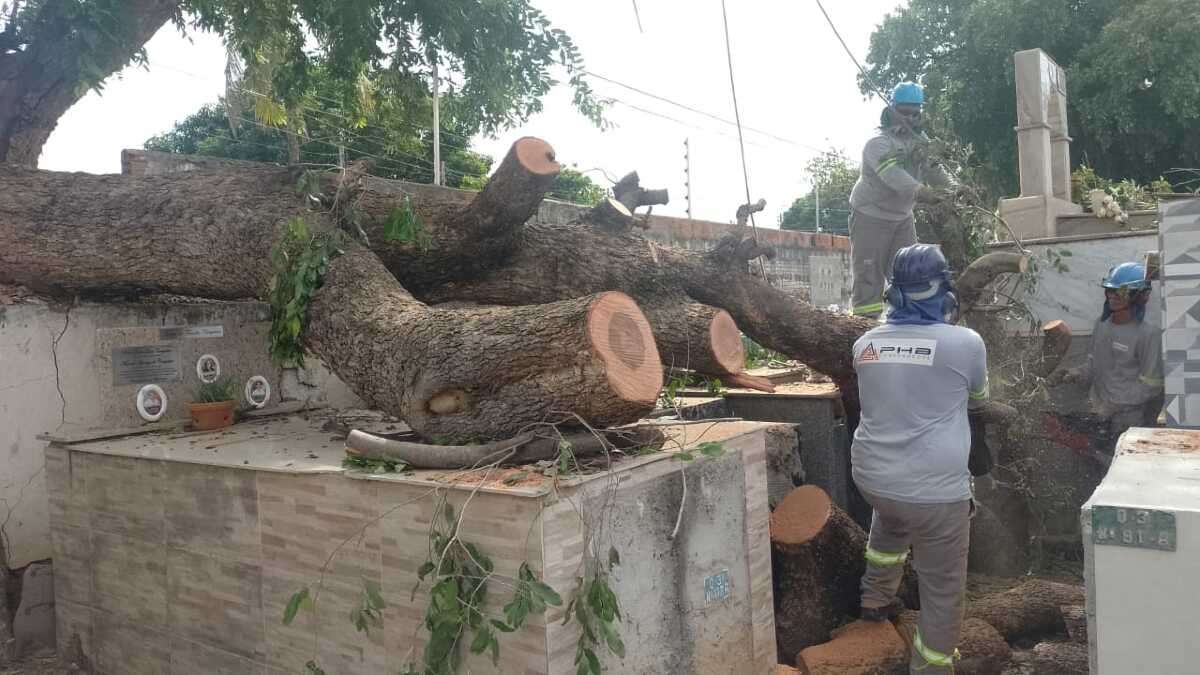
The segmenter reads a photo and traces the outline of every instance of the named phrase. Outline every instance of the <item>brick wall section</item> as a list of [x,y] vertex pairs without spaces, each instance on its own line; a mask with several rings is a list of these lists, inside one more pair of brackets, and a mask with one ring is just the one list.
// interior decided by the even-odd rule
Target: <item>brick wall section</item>
[[[847,302],[850,285],[850,243],[847,237],[828,234],[759,228],[757,235],[760,243],[774,247],[776,254],[775,260],[766,262],[767,272],[776,286],[788,292],[811,300],[819,306]],[[131,149],[122,151],[122,174],[140,176],[210,169],[231,169],[258,165],[252,162]],[[663,216],[651,216],[647,236],[660,243],[690,250],[705,251],[711,249],[734,225],[728,223]],[[565,223],[577,218],[586,207],[553,200],[545,200],[536,217],[542,223]],[[459,190],[411,183],[408,188],[415,193],[451,192],[462,194]],[[463,194],[464,201],[470,197]]]

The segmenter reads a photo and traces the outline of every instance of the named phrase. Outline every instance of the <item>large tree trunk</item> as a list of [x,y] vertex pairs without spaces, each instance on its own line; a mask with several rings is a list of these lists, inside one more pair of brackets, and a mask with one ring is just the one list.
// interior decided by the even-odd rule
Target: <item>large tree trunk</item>
[[968,602],[965,615],[983,620],[993,626],[1010,642],[1024,638],[1042,638],[1067,632],[1061,607],[1084,605],[1084,590],[1081,586],[1034,579],[1006,591],[992,594]]
[[[361,234],[398,284],[387,287],[371,258],[372,278],[396,315],[393,322],[365,311],[351,315],[352,325],[327,326],[325,313],[346,312],[331,302],[318,302],[309,315],[312,345],[356,391],[432,433],[461,420],[421,416],[421,406],[440,392],[408,389],[420,384],[399,362],[411,357],[427,366],[433,385],[500,398],[472,398],[477,426],[497,423],[483,438],[492,438],[544,419],[547,406],[581,406],[599,423],[630,422],[646,404],[640,386],[628,393],[609,378],[616,361],[587,361],[599,343],[591,327],[586,297],[618,290],[650,310],[650,328],[663,339],[659,359],[720,377],[738,369],[737,352],[723,309],[752,339],[833,377],[843,389],[851,414],[857,401],[850,345],[874,322],[834,315],[797,301],[749,274],[747,262],[766,252],[747,238],[746,228],[735,228],[716,250],[704,254],[664,247],[627,228],[597,227],[586,213],[570,224],[543,224],[533,216],[558,166],[547,143],[527,137],[518,141],[479,195],[383,181],[354,170],[324,174],[318,198],[325,206],[310,212],[296,190],[299,174],[270,167],[146,177],[69,175],[0,166],[0,282],[20,283],[47,292],[95,294],[162,292],[226,299],[264,296],[270,273],[269,257],[285,221],[304,216],[315,232],[337,228]],[[488,350],[472,345],[464,351],[480,361],[458,358],[459,374],[435,367],[435,356],[451,358],[456,342],[419,344],[411,338],[385,339],[392,330],[402,333],[415,317],[449,317],[422,305],[448,301],[510,306],[569,304],[501,313],[488,308],[461,320],[484,335],[508,336]],[[360,348],[354,330],[416,353],[370,348],[394,379],[389,383],[350,351]],[[619,333],[652,349],[656,343],[640,330],[635,307],[621,313],[639,328],[614,319]],[[560,330],[569,355],[535,330],[543,316],[580,321],[569,331],[566,324],[546,324],[546,331]],[[529,375],[527,386],[494,375],[501,366]],[[576,380],[562,375],[554,360],[588,367]],[[368,265],[365,251],[335,265],[335,270]],[[549,392],[554,387],[578,387],[599,399],[588,404],[583,393]],[[668,298],[688,305],[682,313],[657,307]],[[417,224],[399,237],[394,224],[401,215],[410,223]],[[642,353],[630,343],[611,352],[622,357]],[[352,294],[352,289],[329,288],[323,295]],[[364,308],[362,296],[337,296]],[[700,344],[699,365],[693,362],[692,344]],[[450,329],[448,318],[428,338]],[[653,369],[648,355],[635,368]],[[505,399],[527,395],[528,405]],[[485,365],[496,350],[505,354]]]
[[511,436],[531,429],[540,421],[573,413],[601,428],[636,420],[651,410],[661,387],[662,371],[648,322],[633,301],[617,291],[528,307],[445,310],[430,308],[412,298],[369,251],[356,245],[331,262],[325,284],[314,297],[304,341],[369,403],[383,410],[394,411],[422,436],[442,441]]
[[860,580],[865,569],[864,553],[867,536],[860,527],[834,504],[821,488],[809,485],[797,488],[784,498],[771,514],[770,533],[773,549],[773,574],[775,583],[777,647],[782,661],[791,661],[802,649],[829,641],[830,632],[858,610]]
[[[51,1],[25,5],[21,8],[22,24],[34,33],[27,35],[10,26],[0,37],[0,162],[35,167],[44,145],[62,115],[81,98],[92,82],[103,79],[123,69],[159,28],[179,12],[177,3],[171,0],[122,0],[109,6],[113,25],[121,26],[123,30],[106,38],[85,37],[86,32],[68,12],[67,3]],[[94,70],[86,73],[82,66],[86,62]]]

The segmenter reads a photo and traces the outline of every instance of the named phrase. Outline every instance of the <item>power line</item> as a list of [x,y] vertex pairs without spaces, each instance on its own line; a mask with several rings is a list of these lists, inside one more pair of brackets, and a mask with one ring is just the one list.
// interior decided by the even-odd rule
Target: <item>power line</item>
[[[729,120],[701,109],[690,106],[599,74],[584,70],[585,74],[636,93],[731,126],[737,126],[737,122]],[[813,146],[766,131],[757,129],[749,126],[743,126],[745,130],[760,134],[777,141],[819,152],[824,151]]]

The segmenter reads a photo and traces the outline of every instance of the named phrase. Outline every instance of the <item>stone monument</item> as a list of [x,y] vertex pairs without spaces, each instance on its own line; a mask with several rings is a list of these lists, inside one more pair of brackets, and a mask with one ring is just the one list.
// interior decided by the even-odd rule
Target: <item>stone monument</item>
[[1017,126],[1021,196],[1000,201],[1000,213],[1020,238],[1057,236],[1057,219],[1060,215],[1081,213],[1083,208],[1071,202],[1070,137],[1068,133],[1066,82],[1064,70],[1039,48],[1014,53],[1017,104]]

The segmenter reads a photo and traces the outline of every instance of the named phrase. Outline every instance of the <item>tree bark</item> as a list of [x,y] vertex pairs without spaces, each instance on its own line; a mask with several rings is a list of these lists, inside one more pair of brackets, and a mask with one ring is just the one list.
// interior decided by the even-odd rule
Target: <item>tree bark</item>
[[1028,265],[1028,257],[1022,254],[1007,252],[992,252],[982,256],[969,264],[957,278],[958,299],[964,313],[968,311],[982,299],[989,284],[1001,274],[1012,273],[1024,273]]
[[835,505],[820,487],[809,485],[794,489],[771,513],[770,534],[773,547],[773,569],[775,588],[777,645],[781,660],[792,660],[802,649],[829,641],[831,631],[857,611],[860,597],[859,584],[865,568],[864,553],[867,535],[852,519]]
[[643,308],[654,329],[654,335],[664,367],[689,370],[708,375],[721,376],[741,373],[745,368],[745,354],[740,332],[732,317],[725,311],[690,301],[685,297],[666,297],[652,304],[642,304]]
[[[1000,675],[1011,660],[1012,654],[1010,647],[1003,637],[994,627],[979,619],[967,618],[962,624],[958,646],[961,658],[955,665],[954,675]],[[897,623],[897,629],[911,652],[912,638],[920,616],[919,612],[906,611],[901,614]],[[906,675],[907,671],[902,671],[897,675]]]
[[[63,114],[82,97],[86,90],[85,77],[107,77],[123,69],[159,28],[178,13],[178,4],[170,0],[121,0],[109,9],[125,29],[118,35],[102,40],[97,47],[84,40],[85,31],[68,15],[64,3],[46,2],[24,7],[22,12],[36,12],[37,16],[23,17],[34,34],[26,35],[10,27],[6,34],[12,44],[0,51],[0,162],[35,168],[44,145]],[[80,67],[84,55],[97,72],[84,74]]]
[[1034,579],[1008,590],[988,595],[968,603],[965,614],[968,618],[978,618],[995,627],[1009,643],[1025,638],[1039,638],[1062,633],[1067,629],[1060,607],[1084,604],[1084,589],[1080,586]]
[[1059,365],[1069,350],[1072,342],[1072,332],[1068,323],[1061,320],[1053,320],[1045,323],[1042,327],[1043,334],[1042,357],[1037,369],[1039,376],[1046,377],[1052,373]]
[[635,303],[622,293],[611,292],[548,304],[522,307],[449,310],[429,308],[406,292],[371,251],[356,245],[330,263],[323,287],[313,296],[304,342],[367,403],[400,416],[420,435],[445,443],[515,436],[543,421],[573,413],[599,428],[635,421],[652,409],[662,383],[662,370],[649,325]]
[[1031,675],[1086,675],[1089,671],[1089,657],[1087,645],[1073,642],[1044,642],[1035,646],[1032,652]]
[[797,669],[804,675],[906,675],[908,671],[908,660],[906,643],[892,623],[886,621],[874,622],[858,621],[839,628],[828,642],[806,648],[796,655]]

